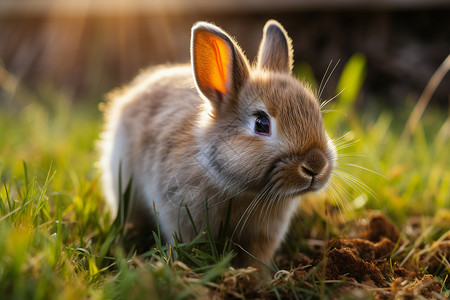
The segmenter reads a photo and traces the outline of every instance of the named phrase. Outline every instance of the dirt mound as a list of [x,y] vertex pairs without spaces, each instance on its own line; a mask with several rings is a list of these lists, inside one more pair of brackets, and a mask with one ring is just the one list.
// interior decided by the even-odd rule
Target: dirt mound
[[370,263],[355,255],[355,253],[349,248],[337,249],[335,248],[328,253],[326,260],[326,279],[339,280],[347,278],[352,278],[358,282],[366,284],[370,286],[384,287],[388,286],[381,272],[374,263]]
[[[250,278],[258,276],[255,270],[247,269],[244,273],[238,272],[226,275],[219,284],[220,289],[213,294],[216,299],[230,298],[263,299],[292,299],[292,286],[300,287],[306,291],[317,286],[317,282],[323,282],[327,285],[337,285],[333,292],[338,299],[343,295],[350,299],[410,299],[421,298],[434,299],[439,297],[443,284],[431,275],[425,274],[411,265],[401,265],[392,258],[393,254],[399,252],[404,243],[400,237],[398,229],[384,216],[377,214],[371,217],[364,231],[356,238],[341,238],[330,241],[325,249],[318,251],[310,257],[302,253],[296,253],[292,256],[280,255],[275,260],[281,270],[275,273],[274,278],[268,285]],[[439,255],[447,255],[450,249],[450,241],[444,240],[435,245],[434,251],[427,251],[428,256],[417,256],[428,263],[427,267],[433,268]]]
[[399,240],[399,232],[396,226],[389,221],[384,215],[376,214],[378,215],[373,215],[370,219],[367,230],[362,234],[362,238],[373,242],[377,242],[385,238],[390,240],[395,243]]

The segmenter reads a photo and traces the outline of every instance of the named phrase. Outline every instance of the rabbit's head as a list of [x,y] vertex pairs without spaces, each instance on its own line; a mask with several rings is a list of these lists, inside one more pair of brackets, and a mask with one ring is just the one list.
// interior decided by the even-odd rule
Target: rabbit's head
[[278,22],[271,20],[266,23],[256,63],[252,67],[241,50],[233,39],[218,27],[204,22],[197,23],[192,29],[191,58],[196,87],[205,101],[198,119],[198,139],[199,155],[198,159],[210,178],[221,189],[233,193],[248,192],[257,194],[263,191],[272,197],[279,198],[291,197],[323,188],[330,178],[335,162],[335,149],[325,130],[318,100],[314,93],[292,75],[293,55],[291,41],[284,29]]

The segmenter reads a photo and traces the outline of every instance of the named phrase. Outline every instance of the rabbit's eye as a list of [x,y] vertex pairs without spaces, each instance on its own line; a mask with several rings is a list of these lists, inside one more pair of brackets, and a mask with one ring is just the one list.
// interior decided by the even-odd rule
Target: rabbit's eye
[[257,117],[257,119],[255,121],[255,125],[254,130],[256,134],[270,136],[270,122],[268,117],[264,115]]

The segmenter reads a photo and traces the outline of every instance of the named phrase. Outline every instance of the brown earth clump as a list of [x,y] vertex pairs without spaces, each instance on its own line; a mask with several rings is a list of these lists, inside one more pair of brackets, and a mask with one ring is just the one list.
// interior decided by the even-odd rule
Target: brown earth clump
[[336,240],[332,241],[332,246],[337,249],[348,248],[357,256],[364,260],[369,261],[386,257],[392,252],[395,247],[395,243],[394,243],[389,239],[383,236],[380,241],[374,242],[358,238],[351,239],[347,238],[343,238]]
[[368,226],[367,231],[362,234],[361,238],[374,242],[378,242],[384,237],[390,240],[395,243],[398,241],[400,236],[397,227],[388,220],[385,215],[377,214],[371,217]]
[[327,279],[338,280],[348,278],[352,278],[359,282],[370,286],[383,287],[387,287],[388,285],[379,269],[378,269],[374,263],[370,263],[355,255],[355,254],[350,248],[344,248],[340,249],[334,249],[329,252],[326,259],[326,267],[325,265]]
[[[291,264],[294,260],[297,267],[292,270],[291,280],[303,280],[314,267],[323,262],[322,270],[326,281],[331,282],[343,281],[342,286],[335,291],[339,293],[346,293],[360,289],[365,291],[358,297],[364,299],[369,293],[376,299],[412,299],[419,296],[429,299],[434,299],[441,289],[442,285],[439,281],[435,280],[432,275],[424,275],[413,267],[408,265],[400,266],[399,263],[390,261],[390,256],[404,243],[400,238],[399,229],[383,215],[377,214],[372,216],[363,232],[357,238],[341,238],[330,241],[327,247],[329,253],[318,252],[313,262],[304,254],[295,254],[296,259],[291,259]],[[430,263],[436,262],[445,255],[449,255],[450,249],[450,241],[444,240],[434,245],[434,251],[426,257]],[[288,259],[284,256],[284,265]],[[373,292],[367,292],[369,288]]]
[[[350,299],[364,299],[371,298],[379,300],[389,299],[436,299],[440,294],[443,284],[431,275],[426,275],[413,264],[396,262],[390,257],[407,241],[401,240],[398,229],[385,216],[377,214],[370,219],[362,234],[355,238],[341,238],[332,240],[324,246],[326,250],[317,250],[311,257],[303,253],[297,253],[290,255],[282,254],[275,257],[275,263],[280,270],[274,274],[273,279],[269,282],[261,281],[255,269],[236,270],[225,275],[211,295],[210,299],[292,299],[292,287],[296,286],[306,291],[314,287],[318,281],[328,284],[337,284],[338,287],[333,290],[336,294],[331,299],[338,299],[343,295]],[[441,267],[437,263],[441,261],[443,257],[450,257],[450,241],[448,238],[433,243],[429,250],[418,256],[429,269]]]

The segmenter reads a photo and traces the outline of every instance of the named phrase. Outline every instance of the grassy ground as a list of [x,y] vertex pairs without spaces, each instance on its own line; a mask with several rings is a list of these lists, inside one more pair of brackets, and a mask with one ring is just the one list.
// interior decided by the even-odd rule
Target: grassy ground
[[[401,241],[386,258],[393,270],[400,265],[421,275],[386,289],[387,298],[409,293],[425,296],[412,287],[425,274],[430,274],[439,285],[439,293],[430,296],[448,298],[450,294],[448,254],[450,247],[450,120],[447,111],[428,109],[413,131],[403,133],[412,105],[405,107],[404,114],[379,108],[356,110],[354,102],[357,97],[364,72],[364,57],[354,56],[340,75],[339,92],[342,86],[347,87],[338,99],[325,107],[324,115],[331,134],[336,140],[340,154],[338,169],[330,190],[315,198],[307,197],[301,205],[301,212],[275,261],[280,266],[283,259],[288,262],[288,270],[278,270],[272,282],[260,282],[252,270],[235,270],[229,267],[232,254],[211,239],[207,233],[202,233],[196,241],[171,247],[161,244],[158,233],[154,233],[155,244],[140,256],[124,247],[123,229],[118,219],[112,223],[104,208],[98,172],[95,166],[97,156],[95,145],[101,126],[102,117],[94,104],[74,104],[72,97],[45,84],[37,91],[28,91],[9,75],[1,76],[0,91],[0,295],[7,299],[125,299],[246,298],[363,298],[375,294],[363,292],[368,286],[361,283],[360,292],[350,292],[342,289],[346,280],[330,280],[322,269],[328,243],[334,237],[359,235],[356,229],[375,211],[383,212],[399,228]],[[323,257],[296,278],[290,267],[301,252],[312,256],[322,249]],[[174,261],[173,251],[178,252],[178,260]],[[392,282],[395,278],[384,278]]]

